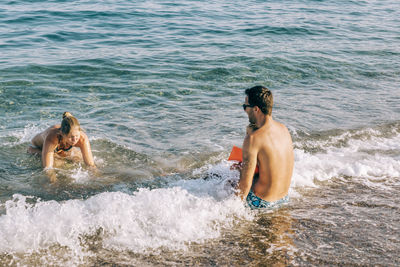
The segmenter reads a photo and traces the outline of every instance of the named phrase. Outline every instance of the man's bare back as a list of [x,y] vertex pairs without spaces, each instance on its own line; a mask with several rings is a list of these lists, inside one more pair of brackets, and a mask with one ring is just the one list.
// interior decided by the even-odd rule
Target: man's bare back
[[[251,95],[246,96],[243,107],[249,118],[250,123],[253,127],[248,127],[247,134],[243,143],[243,164],[238,187],[241,198],[244,199],[250,195],[264,201],[271,202],[279,200],[283,198],[287,195],[290,186],[294,163],[294,156],[291,136],[287,128],[282,124],[273,120],[271,115],[272,107],[272,95],[268,89],[262,87],[255,90],[262,99],[251,99],[249,103],[249,97],[254,97],[254,92],[249,92]],[[257,180],[253,178],[255,169],[258,163],[259,169],[259,175]],[[249,90],[254,89],[256,87],[246,90],[247,95]],[[256,105],[250,102],[258,103]],[[266,102],[263,106],[263,101]]]
[[259,175],[257,180],[253,181],[252,188],[253,192],[259,197],[268,201],[275,201],[287,195],[291,180],[293,170],[294,158],[291,137],[286,127],[282,124],[271,119],[261,127],[249,134],[249,138],[253,139],[254,145],[253,149],[257,150],[257,162],[259,166]]

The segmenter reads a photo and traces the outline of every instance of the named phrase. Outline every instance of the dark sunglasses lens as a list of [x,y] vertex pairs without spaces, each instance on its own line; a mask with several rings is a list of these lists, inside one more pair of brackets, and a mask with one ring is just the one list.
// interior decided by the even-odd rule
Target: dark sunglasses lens
[[248,104],[244,104],[242,105],[244,110],[246,110],[247,107],[254,107]]

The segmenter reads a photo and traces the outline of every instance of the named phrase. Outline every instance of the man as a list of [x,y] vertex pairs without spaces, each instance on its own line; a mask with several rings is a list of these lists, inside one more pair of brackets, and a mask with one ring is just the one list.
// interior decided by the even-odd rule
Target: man
[[[273,97],[270,90],[261,86],[256,86],[249,89],[245,90],[246,97],[243,107],[248,116],[250,124],[247,129],[247,133],[243,143],[243,160],[239,183],[238,184],[238,194],[243,200],[245,197],[247,202],[252,209],[257,208],[266,208],[275,206],[288,201],[288,191],[291,181],[294,163],[294,156],[291,136],[287,128],[282,124],[273,120],[271,115],[273,103]],[[259,175],[253,176],[258,163]]]

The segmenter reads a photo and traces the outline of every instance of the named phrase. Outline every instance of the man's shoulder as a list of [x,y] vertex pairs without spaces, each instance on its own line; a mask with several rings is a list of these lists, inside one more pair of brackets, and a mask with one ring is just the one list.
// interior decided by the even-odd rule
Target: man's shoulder
[[246,136],[247,140],[251,146],[255,148],[259,148],[263,146],[269,138],[268,139],[269,134],[268,130],[261,128],[250,133]]
[[283,123],[277,122],[276,129],[274,135],[277,141],[283,144],[285,143],[287,144],[291,144],[292,142],[292,140],[291,135],[289,130]]
[[256,131],[254,134],[254,141],[263,145],[263,146],[268,144],[271,143],[271,144],[276,142],[277,141],[289,138],[290,134],[288,128],[282,123],[275,121],[273,121],[271,125],[267,128],[260,131]]
[[260,136],[260,137],[264,135],[273,134],[277,132],[283,132],[283,131],[287,132],[288,130],[286,126],[284,124],[274,120],[272,121],[271,121],[270,125],[266,125],[266,126],[261,128],[256,131],[253,132],[253,135],[256,136]]
[[276,131],[287,132],[289,132],[288,128],[282,123],[277,121],[274,121],[274,127]]

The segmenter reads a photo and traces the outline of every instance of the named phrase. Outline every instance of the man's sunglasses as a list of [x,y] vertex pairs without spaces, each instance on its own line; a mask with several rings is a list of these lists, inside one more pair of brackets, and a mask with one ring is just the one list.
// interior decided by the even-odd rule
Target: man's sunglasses
[[255,107],[253,105],[247,104],[243,104],[242,106],[244,110],[245,111],[247,107]]

